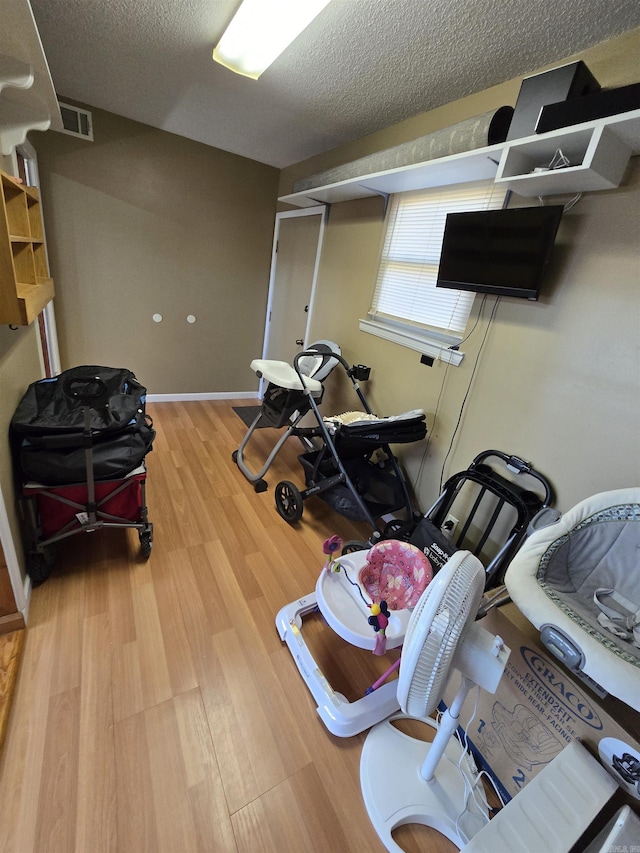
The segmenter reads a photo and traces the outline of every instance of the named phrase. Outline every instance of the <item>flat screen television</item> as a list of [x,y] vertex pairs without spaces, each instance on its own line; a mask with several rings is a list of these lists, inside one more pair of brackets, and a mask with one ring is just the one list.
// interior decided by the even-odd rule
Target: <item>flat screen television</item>
[[518,297],[534,300],[538,298],[545,265],[549,259],[563,211],[563,205],[542,206],[457,213],[449,213],[447,217],[436,286],[451,289]]

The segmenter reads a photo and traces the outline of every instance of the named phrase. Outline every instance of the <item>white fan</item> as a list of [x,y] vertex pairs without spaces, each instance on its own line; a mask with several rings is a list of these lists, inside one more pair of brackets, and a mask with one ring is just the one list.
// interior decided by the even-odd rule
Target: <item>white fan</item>
[[[486,576],[482,563],[468,551],[459,551],[454,554],[429,585],[418,602],[409,622],[402,653],[398,683],[398,699],[403,712],[371,728],[363,748],[360,770],[362,794],[370,818],[386,850],[403,853],[390,834],[400,825],[417,822],[437,829],[460,848],[488,821],[488,810],[476,768],[458,741],[452,735],[458,725],[460,710],[470,689],[477,685],[494,694],[510,653],[501,639],[483,629],[474,621],[481,602]],[[462,672],[462,683],[454,699],[438,725],[427,718],[439,705],[452,667]],[[392,720],[417,717],[438,730],[432,744],[411,737],[392,725]]]

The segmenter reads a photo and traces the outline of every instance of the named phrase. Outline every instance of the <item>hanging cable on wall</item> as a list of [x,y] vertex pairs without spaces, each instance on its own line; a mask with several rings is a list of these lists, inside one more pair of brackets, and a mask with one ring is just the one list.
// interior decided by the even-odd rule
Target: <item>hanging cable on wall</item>
[[460,346],[468,340],[471,336],[475,330],[477,326],[483,310],[486,300],[486,294],[483,296],[478,315],[474,324],[471,330],[458,344],[453,345],[448,349],[452,349],[458,350]]
[[443,486],[444,472],[448,458],[451,452],[456,435],[460,426],[463,414],[469,395],[482,352],[486,342],[489,330],[494,320],[501,297],[498,296],[495,302],[476,357],[468,385],[460,409],[456,425],[452,434],[450,444],[444,459],[441,471],[439,485],[439,490],[441,493]]
[[432,425],[427,437],[427,441],[425,447],[421,460],[416,480],[416,491],[418,491],[426,462],[429,452],[432,437],[435,431],[440,404],[444,389],[450,365],[450,363],[446,361],[444,374],[436,404]]
[[564,212],[566,212],[572,208],[582,197],[582,192],[578,192],[564,207]]
[[[431,440],[434,434],[438,416],[439,409],[448,374],[450,363],[446,361],[445,370],[435,408],[433,421],[427,439],[424,451],[421,460],[416,480],[416,490],[418,490],[430,448]],[[487,297],[485,293],[482,299],[477,317],[469,333],[458,343],[448,348],[458,350],[461,345],[470,339],[476,329],[483,312]]]

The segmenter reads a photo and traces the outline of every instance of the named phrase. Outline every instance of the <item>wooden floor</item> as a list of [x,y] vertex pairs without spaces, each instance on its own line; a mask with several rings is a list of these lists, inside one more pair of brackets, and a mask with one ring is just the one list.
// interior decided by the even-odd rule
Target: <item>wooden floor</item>
[[8,725],[24,644],[25,628],[12,632],[0,634],[0,759]]
[[[148,562],[139,558],[137,533],[127,530],[83,534],[67,541],[53,575],[33,593],[23,658],[0,766],[0,851],[18,853],[209,851],[256,853],[263,851],[383,851],[361,801],[358,764],[364,736],[338,740],[326,731],[289,652],[277,635],[273,618],[280,607],[313,590],[323,560],[322,541],[331,534],[360,539],[367,528],[357,528],[316,499],[306,502],[303,520],[292,528],[275,512],[272,487],[282,478],[303,484],[296,439],[290,439],[269,472],[270,491],[257,495],[230,459],[246,429],[229,402],[150,404],[157,432],[154,450],[148,457],[148,503],[154,527],[154,547]],[[384,661],[345,644],[316,616],[305,621],[304,629],[323,670],[336,688],[353,699],[384,670]],[[395,839],[407,850],[449,851],[456,848],[436,833],[423,827],[399,830]],[[255,433],[256,459],[263,458],[274,437],[272,429]]]

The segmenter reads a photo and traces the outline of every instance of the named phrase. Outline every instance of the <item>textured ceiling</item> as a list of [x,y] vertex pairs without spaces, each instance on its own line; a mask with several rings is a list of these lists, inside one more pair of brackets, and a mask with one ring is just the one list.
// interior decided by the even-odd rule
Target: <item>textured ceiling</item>
[[57,94],[281,168],[448,102],[534,70],[640,25],[640,4],[635,0],[428,0],[334,0],[257,82],[239,76],[211,61],[212,49],[236,10],[240,0],[30,0]]

